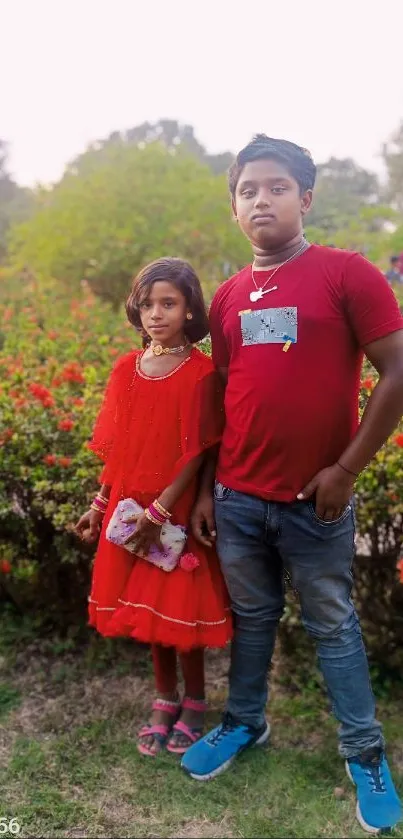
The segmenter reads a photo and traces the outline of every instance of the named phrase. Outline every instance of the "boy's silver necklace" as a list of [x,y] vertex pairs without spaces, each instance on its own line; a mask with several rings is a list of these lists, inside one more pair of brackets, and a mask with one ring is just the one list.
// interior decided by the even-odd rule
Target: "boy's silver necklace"
[[301,246],[295,253],[282,263],[275,268],[270,276],[262,286],[257,285],[254,274],[255,263],[252,264],[252,281],[256,289],[249,294],[251,302],[256,302],[262,298],[266,294],[278,289],[277,285],[271,287],[265,290],[266,285],[271,281],[276,273],[289,262],[297,257],[301,252],[309,247],[309,245],[305,239]]

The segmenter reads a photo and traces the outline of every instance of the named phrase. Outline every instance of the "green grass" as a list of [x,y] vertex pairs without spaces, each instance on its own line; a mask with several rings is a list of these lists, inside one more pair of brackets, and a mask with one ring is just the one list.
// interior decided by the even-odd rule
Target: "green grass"
[[[47,739],[19,737],[14,743],[9,763],[0,772],[0,785],[3,791],[1,809],[8,818],[15,817],[22,826],[21,836],[162,837],[184,836],[233,837],[358,837],[364,835],[355,821],[353,795],[344,776],[342,762],[336,757],[333,727],[327,720],[321,723],[323,738],[319,741],[317,729],[310,714],[307,720],[297,701],[295,722],[290,725],[288,701],[285,709],[281,700],[274,700],[272,717],[279,720],[274,742],[270,748],[243,755],[232,771],[209,784],[197,784],[182,774],[176,760],[166,755],[155,761],[143,759],[137,753],[132,732],[127,732],[127,718],[91,723]],[[391,740],[401,733],[398,719],[393,716],[387,720],[386,728]],[[333,792],[336,787],[344,787],[343,798],[337,798]]]
[[0,679],[0,719],[10,711],[10,710],[18,705],[21,699],[20,692],[7,682],[1,681]]
[[[354,817],[354,795],[337,752],[336,725],[329,715],[323,694],[311,690],[294,697],[275,687],[270,709],[273,732],[270,747],[243,754],[231,771],[205,785],[192,781],[181,771],[177,760],[166,753],[154,760],[143,758],[137,753],[135,736],[139,724],[146,719],[152,689],[146,652],[141,650],[112,663],[110,657],[111,645],[102,646],[102,669],[94,652],[83,651],[74,655],[52,644],[45,655],[16,652],[3,669],[4,680],[0,686],[0,817],[16,818],[21,827],[21,837],[191,837],[332,837],[364,837]],[[385,725],[395,776],[403,793],[403,757],[402,702],[382,700],[379,711]],[[225,694],[227,660],[223,656],[211,655],[208,664],[211,706],[207,725],[217,722]]]

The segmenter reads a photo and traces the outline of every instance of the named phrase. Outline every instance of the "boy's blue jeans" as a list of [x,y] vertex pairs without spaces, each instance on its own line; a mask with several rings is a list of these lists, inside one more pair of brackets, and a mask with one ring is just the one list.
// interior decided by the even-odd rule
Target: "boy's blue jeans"
[[340,519],[327,523],[317,519],[313,502],[278,503],[270,502],[229,489],[217,482],[215,488],[215,509],[217,528],[217,546],[222,569],[229,591],[235,624],[235,634],[232,648],[227,711],[240,722],[258,728],[264,724],[268,692],[267,677],[275,642],[277,627],[284,610],[284,568],[290,573],[293,587],[298,593],[305,628],[315,641],[320,665],[332,703],[333,712],[339,721],[340,753],[346,758],[355,756],[370,747],[383,745],[382,728],[375,718],[375,704],[359,622],[351,598],[355,524],[352,506],[347,507]]

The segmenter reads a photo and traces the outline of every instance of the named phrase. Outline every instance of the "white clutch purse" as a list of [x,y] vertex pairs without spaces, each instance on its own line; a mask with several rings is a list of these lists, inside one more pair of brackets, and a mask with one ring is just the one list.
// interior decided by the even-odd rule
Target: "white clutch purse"
[[156,546],[152,545],[148,554],[136,551],[133,543],[124,544],[126,539],[136,531],[136,522],[128,523],[124,520],[133,515],[143,513],[144,509],[133,499],[127,498],[118,503],[110,520],[106,532],[107,540],[126,549],[129,553],[134,553],[165,571],[171,571],[178,565],[186,543],[187,533],[184,527],[166,522],[161,528],[161,541],[164,547],[164,552],[160,551]]

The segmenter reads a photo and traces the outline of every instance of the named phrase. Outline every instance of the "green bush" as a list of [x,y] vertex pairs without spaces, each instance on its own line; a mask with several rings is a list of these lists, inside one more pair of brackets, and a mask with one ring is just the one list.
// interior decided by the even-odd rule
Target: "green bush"
[[[0,295],[4,303],[0,334],[0,584],[3,595],[15,602],[23,613],[60,629],[84,625],[92,553],[77,540],[70,530],[93,495],[100,468],[87,444],[108,373],[116,356],[131,349],[137,343],[137,336],[125,321],[124,313],[116,314],[92,295],[84,284],[79,297],[70,300],[52,284],[39,289],[32,280],[17,283],[12,277],[0,281]],[[397,566],[400,548],[403,507],[403,428],[395,433],[360,479],[357,486],[358,553],[356,563],[356,594],[372,660],[380,668],[401,669],[403,664],[403,586],[399,581]],[[305,643],[296,627],[298,611],[297,603],[291,597],[281,629],[282,646],[294,664],[305,667]],[[374,383],[374,372],[365,370],[361,395],[363,407]]]
[[13,291],[3,313],[1,332],[3,344],[0,354],[0,560],[0,580],[3,591],[24,613],[31,612],[61,627],[84,616],[92,553],[82,545],[71,531],[94,493],[101,464],[88,449],[87,444],[108,373],[116,356],[133,348],[137,336],[126,322],[123,313],[119,316],[98,301],[84,288],[80,299],[68,300],[51,287],[40,292],[32,284],[17,292]]

